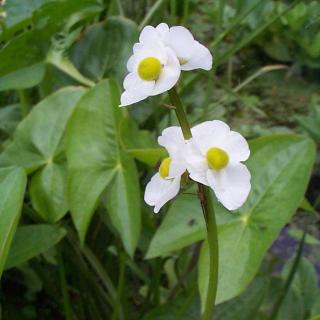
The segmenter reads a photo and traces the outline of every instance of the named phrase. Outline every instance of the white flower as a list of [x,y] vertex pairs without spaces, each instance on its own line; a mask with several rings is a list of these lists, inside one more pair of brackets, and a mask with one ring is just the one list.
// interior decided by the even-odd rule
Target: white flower
[[202,123],[192,128],[192,133],[193,137],[188,141],[186,154],[187,168],[190,174],[190,178],[212,188],[220,202],[229,210],[235,210],[241,207],[248,197],[251,187],[250,181],[251,177],[250,173],[246,166],[240,162],[247,160],[250,154],[248,145],[244,137],[238,133],[230,130],[229,126],[221,121],[216,120]]
[[157,214],[162,206],[177,195],[180,189],[180,183],[181,177],[186,170],[186,164],[184,156],[184,152],[186,145],[186,141],[185,141],[180,127],[169,127],[162,132],[162,134],[158,139],[158,143],[162,146],[166,148],[169,154],[169,158],[163,159],[158,171],[151,179],[146,187],[144,199],[147,204],[154,207],[154,212]]
[[190,31],[184,27],[180,26],[176,26],[169,28],[167,24],[161,22],[156,28],[159,35],[165,44],[174,51],[179,60],[181,65],[181,69],[186,71],[201,68],[199,69],[210,70],[212,67],[212,56],[209,50],[204,46],[194,39],[194,38]]
[[166,47],[160,38],[155,28],[147,25],[142,31],[139,38],[139,43],[136,43],[133,48],[133,54],[129,59],[127,63],[127,68],[129,73],[124,80],[124,88],[125,90],[121,96],[121,106],[126,106],[142,100],[148,97],[160,94],[170,89],[175,85],[179,78],[181,70],[179,61],[174,53],[170,48]]

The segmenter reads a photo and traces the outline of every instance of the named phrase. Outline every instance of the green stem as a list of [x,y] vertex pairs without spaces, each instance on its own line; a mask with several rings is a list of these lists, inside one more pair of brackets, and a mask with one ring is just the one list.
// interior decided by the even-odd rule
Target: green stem
[[116,1],[117,3],[117,8],[120,16],[125,16],[123,8],[121,1],[122,0],[118,0]]
[[22,118],[26,117],[29,111],[31,106],[30,99],[26,90],[24,89],[20,89],[22,90],[18,90],[19,97],[20,103],[20,110]]
[[[112,303],[113,308],[115,308],[117,301],[117,293],[112,281],[108,274],[104,268],[101,263],[92,251],[87,246],[83,245],[84,246],[79,246],[73,233],[69,228],[68,230],[68,239],[74,248],[79,250],[99,278],[102,284],[107,291],[110,295]],[[119,310],[119,319],[124,319],[122,307],[120,305]]]
[[64,263],[63,259],[62,250],[61,248],[58,248],[58,253],[59,269],[59,273],[61,289],[62,293],[65,316],[65,320],[72,320],[73,318],[72,313],[72,309],[69,296],[66,278]]
[[[219,257],[218,248],[218,242],[217,229],[213,201],[210,189],[198,182],[199,196],[203,213],[205,218],[207,230],[207,238],[209,246],[210,261],[209,270],[209,278],[207,296],[202,320],[213,320],[218,281],[218,261]],[[180,98],[175,88],[173,88],[168,92],[172,103],[175,108],[176,114],[182,130],[185,140],[192,138],[191,128],[189,123]]]
[[300,241],[296,256],[289,274],[287,279],[282,290],[281,291],[277,300],[273,308],[270,318],[270,320],[272,320],[276,319],[277,315],[290,287],[296,273],[302,254],[304,246],[306,234],[306,231],[305,231]]
[[141,31],[150,21],[155,14],[161,6],[166,0],[157,0],[150,9],[145,17],[139,26],[139,30]]
[[202,208],[206,221],[207,233],[207,237],[209,248],[209,254],[210,258],[209,269],[210,270],[209,277],[206,300],[204,308],[204,311],[202,320],[213,320],[214,310],[217,291],[218,281],[218,266],[219,256],[218,239],[218,235],[215,215],[211,192],[209,188],[199,183],[198,188],[200,196]]
[[190,125],[187,119],[187,117],[182,104],[181,100],[175,87],[174,87],[168,91],[170,98],[172,103],[175,108],[176,115],[180,124],[185,140],[189,140],[192,136]]
[[125,273],[125,269],[126,261],[125,255],[123,252],[119,252],[119,256],[120,262],[119,267],[119,277],[117,291],[117,300],[115,308],[112,316],[112,320],[114,320],[118,319],[119,310],[121,306],[122,298],[124,290]]

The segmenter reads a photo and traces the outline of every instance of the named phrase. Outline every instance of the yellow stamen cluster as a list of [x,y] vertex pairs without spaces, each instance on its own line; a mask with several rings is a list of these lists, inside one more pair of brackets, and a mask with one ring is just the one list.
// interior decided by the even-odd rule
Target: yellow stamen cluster
[[206,157],[209,167],[212,169],[218,170],[222,169],[227,166],[227,165],[229,161],[229,157],[227,153],[223,150],[219,148],[215,147],[211,148],[207,151]]
[[162,67],[160,61],[156,58],[152,57],[149,57],[145,58],[139,63],[138,68],[138,73],[141,79],[148,81],[155,80],[159,78],[161,71]]
[[168,157],[168,158],[163,159],[159,168],[159,173],[161,177],[165,179],[166,178],[169,176],[170,165],[171,163],[171,158]]

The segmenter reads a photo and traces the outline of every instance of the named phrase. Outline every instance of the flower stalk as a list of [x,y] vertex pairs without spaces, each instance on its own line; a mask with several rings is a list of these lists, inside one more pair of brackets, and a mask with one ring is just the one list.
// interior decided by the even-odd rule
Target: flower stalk
[[209,280],[207,289],[207,293],[203,316],[202,320],[213,320],[215,302],[217,293],[218,279],[218,266],[219,258],[218,237],[217,226],[212,197],[210,189],[202,184],[198,183],[198,190],[201,201],[202,210],[206,221],[207,235],[207,239],[209,247],[209,255],[210,259],[209,264]]
[[189,123],[180,98],[178,93],[175,87],[174,87],[168,91],[170,99],[172,103],[175,108],[176,115],[182,130],[185,139],[188,140],[192,137],[191,128]]
[[[204,312],[201,320],[213,320],[215,301],[217,292],[218,278],[218,261],[219,257],[218,250],[218,241],[217,228],[213,202],[210,189],[206,186],[198,182],[198,193],[204,217],[206,222],[207,234],[207,238],[209,246],[210,263],[209,268],[209,277],[206,300],[204,307]],[[192,136],[191,128],[178,93],[175,87],[174,87],[168,91],[171,102],[175,108],[176,115],[185,139],[189,140]]]

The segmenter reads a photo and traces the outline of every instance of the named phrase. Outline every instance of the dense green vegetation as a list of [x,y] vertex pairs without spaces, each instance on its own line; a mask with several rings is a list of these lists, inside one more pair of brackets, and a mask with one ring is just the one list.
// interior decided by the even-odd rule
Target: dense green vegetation
[[156,216],[143,200],[145,186],[167,152],[155,142],[162,130],[178,123],[167,94],[151,97],[127,108],[119,108],[123,80],[127,72],[126,63],[143,27],[163,23],[186,26],[199,41],[207,46],[213,54],[213,69],[208,72],[198,70],[182,74],[177,87],[192,124],[220,118],[249,140],[251,155],[246,163],[252,175],[252,188],[248,201],[237,212],[230,212],[215,201],[219,243],[219,277],[215,320],[320,320],[319,255],[320,174],[318,146],[320,142],[320,2],[303,0],[286,1],[258,0],[217,1],[184,0],[7,0],[0,11],[0,320],[35,319],[199,320],[207,292],[209,260],[206,226],[194,185],[187,183],[175,200],[169,203]]

